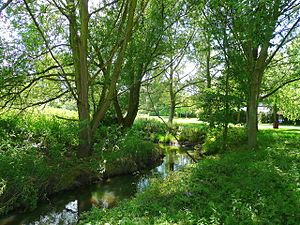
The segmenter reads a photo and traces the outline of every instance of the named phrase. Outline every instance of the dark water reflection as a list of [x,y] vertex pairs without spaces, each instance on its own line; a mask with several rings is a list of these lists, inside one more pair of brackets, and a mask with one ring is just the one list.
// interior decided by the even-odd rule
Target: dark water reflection
[[183,152],[176,148],[163,146],[165,152],[165,156],[162,164],[151,170],[145,171],[132,175],[121,176],[108,179],[104,183],[90,185],[90,186],[57,194],[46,202],[41,202],[35,211],[26,213],[12,213],[1,219],[0,220],[0,225],[72,225],[77,223],[79,217],[82,212],[90,210],[93,206],[109,208],[112,207],[121,200],[132,197],[137,192],[141,191],[149,185],[152,177],[160,176],[164,177],[168,175],[170,171],[175,171],[187,164],[192,163],[192,160]]

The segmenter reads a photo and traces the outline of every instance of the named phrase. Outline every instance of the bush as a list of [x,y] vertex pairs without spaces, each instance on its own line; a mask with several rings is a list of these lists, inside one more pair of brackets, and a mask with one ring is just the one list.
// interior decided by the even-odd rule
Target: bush
[[[223,141],[223,130],[219,128],[214,128],[216,129],[211,129],[207,134],[202,148],[203,152],[209,155],[210,154],[214,154],[223,152],[225,149],[223,149],[224,144]],[[229,127],[227,137],[226,149],[229,150],[230,149],[231,151],[237,149],[239,149],[241,146],[245,146],[247,142],[247,138],[246,133],[244,128],[240,127]]]
[[17,116],[10,114],[0,117],[0,215],[5,213],[9,210],[18,207],[25,209],[35,209],[38,200],[46,195],[74,187],[75,180],[84,183],[102,177],[105,169],[105,161],[110,173],[114,175],[132,172],[154,162],[153,160],[158,160],[160,152],[154,149],[154,144],[145,141],[143,132],[134,129],[126,130],[115,125],[109,127],[105,126],[101,126],[98,132],[94,148],[94,152],[92,156],[83,160],[77,158],[75,153],[78,143],[78,127],[76,122],[61,120],[51,116],[32,114],[26,114],[22,116]]
[[0,194],[0,204],[1,202],[0,215],[15,207],[21,206],[27,208],[32,209],[36,207],[36,204],[39,197],[39,189],[47,180],[51,173],[50,167],[48,165],[44,156],[40,153],[38,149],[25,143],[23,147],[15,147],[8,149],[5,151],[0,151],[0,177],[2,181],[2,190]]
[[75,129],[78,128],[72,123],[59,120],[52,117],[32,115],[27,114],[22,116],[18,116],[11,114],[6,114],[0,118],[0,186],[0,215],[13,208],[19,207],[31,209],[35,208],[38,200],[49,183],[49,179],[57,174],[63,174],[63,170],[67,168],[66,152],[70,156],[72,148],[77,142]]
[[206,135],[207,127],[206,125],[202,124],[201,125],[187,126],[181,126],[178,133],[179,133],[179,138],[178,136],[179,141],[185,141],[193,143],[197,143],[198,142],[203,143]]
[[117,125],[108,127],[104,126],[100,127],[99,131],[98,131],[94,148],[96,152],[97,152],[105,158],[111,160],[111,161],[116,160],[119,158],[133,158],[138,160],[142,160],[146,158],[150,154],[151,154],[154,148],[154,144],[146,141],[145,142],[143,132],[139,131],[135,129],[124,129]]
[[[142,133],[144,137],[154,142],[164,143],[168,143],[176,141],[176,139],[180,141],[184,141],[192,143],[199,143],[197,142],[203,143],[207,129],[207,125],[203,124],[168,124],[168,127],[161,122],[153,119],[138,119],[135,123],[133,128],[138,131]],[[174,136],[176,134],[176,138]]]

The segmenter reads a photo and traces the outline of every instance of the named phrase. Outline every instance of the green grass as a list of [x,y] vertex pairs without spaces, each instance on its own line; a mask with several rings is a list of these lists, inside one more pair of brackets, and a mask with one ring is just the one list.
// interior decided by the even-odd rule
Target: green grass
[[[143,134],[145,138],[157,143],[173,143],[177,141],[187,142],[196,144],[199,143],[203,143],[207,130],[207,125],[203,123],[188,123],[186,120],[184,123],[180,123],[166,124],[154,117],[149,118],[138,118],[135,122],[133,128]],[[176,137],[175,139],[174,134]]]
[[[78,139],[77,137],[78,129],[76,121],[62,120],[52,115],[40,114],[35,113],[21,115],[9,114],[2,115],[0,118],[0,216],[11,210],[20,207],[21,209],[32,210],[36,207],[39,200],[49,194],[74,187],[74,184],[79,182],[84,183],[104,176],[122,174],[135,171],[146,166],[157,159],[161,152],[154,148],[154,144],[143,140],[141,133],[135,130],[125,130],[121,129],[116,126],[106,127],[102,126],[99,130],[94,147],[94,152],[92,156],[84,159],[77,159],[76,154]],[[56,109],[55,114],[58,113]]]
[[[296,130],[300,130],[300,126],[292,125],[283,125],[279,124],[279,129],[290,129],[288,130],[292,129]],[[260,129],[271,129],[273,128],[273,124],[259,124],[258,127]]]
[[[174,123],[181,124],[202,124],[205,122],[200,121],[199,118],[179,118],[175,117],[174,119]],[[161,122],[161,118],[166,122],[168,121],[168,117],[166,116],[161,116],[160,118],[157,116],[149,116],[145,114],[138,114],[137,119],[141,119],[156,120]]]
[[258,136],[260,148],[254,151],[249,151],[241,147],[230,152],[208,157],[201,161],[169,176],[166,180],[158,179],[153,181],[150,187],[131,200],[123,202],[116,208],[109,210],[95,209],[82,218],[81,224],[183,224],[229,224],[299,224],[300,218],[300,145],[299,132],[295,130],[284,129],[280,130],[261,130]]

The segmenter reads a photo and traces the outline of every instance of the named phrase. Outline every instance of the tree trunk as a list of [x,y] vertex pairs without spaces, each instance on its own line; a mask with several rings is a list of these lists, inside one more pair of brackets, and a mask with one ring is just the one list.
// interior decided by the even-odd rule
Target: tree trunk
[[169,115],[168,122],[172,124],[173,122],[173,121],[175,114],[175,98],[173,98],[175,97],[171,98],[169,111]]
[[[210,36],[208,36],[206,41],[207,46],[206,59],[206,87],[207,89],[211,89],[212,83],[212,77],[210,71],[210,67],[211,67],[210,63],[211,57],[211,41]],[[214,127],[213,115],[212,114],[212,107],[210,103],[206,105],[206,110],[207,118],[209,123],[209,127],[211,128]]]
[[[174,80],[173,76],[174,72],[172,62],[170,66],[169,83],[169,95],[170,99],[169,114],[168,122],[172,124],[173,122],[174,117],[175,113],[175,103],[176,105],[175,101],[176,95],[174,91]],[[172,61],[173,59],[171,58],[170,60]]]
[[[229,91],[229,75],[228,71],[226,71],[225,86],[225,99],[224,118],[225,116],[223,127],[224,127],[223,134],[223,145],[222,147],[223,151],[227,150],[228,129],[229,119],[228,121],[229,113],[229,104],[228,99]],[[229,68],[226,69],[229,70]]]
[[248,68],[250,68],[249,74],[249,84],[247,104],[247,112],[248,116],[247,125],[248,147],[250,149],[255,149],[257,146],[257,135],[258,127],[257,112],[260,88],[265,68],[266,68],[266,61],[268,54],[268,50],[269,42],[267,41],[261,45],[261,49],[258,57],[258,47],[254,48],[249,48],[252,50],[248,52]]
[[249,90],[247,112],[248,116],[247,125],[248,147],[249,149],[253,149],[257,147],[257,115],[258,95],[258,89],[259,91],[258,82],[258,76],[254,74],[254,75],[251,76],[251,82]]
[[[91,128],[93,136],[96,132],[102,119],[104,118],[104,116],[115,97],[116,89],[116,85],[120,75],[122,68],[128,43],[132,34],[132,32],[134,25],[135,9],[136,11],[137,0],[132,0],[127,2],[128,4],[128,10],[127,21],[124,36],[124,38],[117,57],[116,56],[116,60],[110,81],[109,87],[108,89],[108,93],[106,97],[101,104],[102,105],[99,104],[95,113],[94,112]],[[125,13],[123,17],[126,18],[125,14],[127,14],[127,12],[123,12]]]
[[278,115],[277,112],[278,114],[278,109],[276,104],[274,104],[273,111],[273,127],[274,129],[278,129],[279,127]]
[[139,105],[140,89],[141,85],[141,81],[139,80],[140,81],[135,81],[137,82],[133,84],[130,90],[130,94],[129,99],[127,113],[124,119],[123,124],[124,127],[131,127],[133,124],[138,112]]
[[241,117],[241,113],[240,104],[237,108],[237,123],[240,123]]
[[[79,8],[80,16],[80,24],[79,26],[76,17],[75,4],[73,1],[74,10],[72,13],[70,20],[70,44],[72,49],[74,64],[76,86],[77,98],[77,105],[79,121],[79,147],[77,153],[78,157],[85,157],[91,154],[91,143],[92,141],[90,123],[90,114],[88,94],[89,84],[89,77],[87,59],[87,54],[88,48],[87,44],[88,36],[88,0],[80,0]],[[80,35],[77,34],[80,32]]]
[[119,104],[118,97],[116,93],[115,99],[114,97],[113,103],[117,118],[118,122],[118,124],[123,124],[124,120],[122,110]]

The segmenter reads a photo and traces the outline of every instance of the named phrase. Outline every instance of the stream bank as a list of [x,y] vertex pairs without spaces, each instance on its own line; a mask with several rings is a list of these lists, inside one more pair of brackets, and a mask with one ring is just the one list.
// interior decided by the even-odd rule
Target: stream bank
[[[89,210],[94,206],[108,208],[115,206],[119,201],[133,197],[137,193],[143,191],[145,187],[147,187],[153,177],[166,177],[171,171],[175,171],[183,166],[192,162],[192,161],[185,153],[185,152],[173,147],[164,146],[162,149],[165,155],[161,164],[150,170],[151,169],[142,170],[132,174],[112,177],[104,180],[103,182],[94,184],[84,187],[80,187],[75,190],[71,190],[59,193],[39,204],[36,210],[32,212],[22,213],[11,213],[1,219],[0,220],[0,225],[36,225],[49,224],[53,225],[60,224],[76,224],[81,213]],[[122,166],[122,163],[117,166]]]
[[106,178],[135,172],[146,168],[161,161],[162,157],[162,153],[160,149],[156,148],[154,144],[144,141],[140,141],[133,147],[125,143],[131,141],[132,137],[128,137],[119,147],[111,150],[96,149],[91,157],[83,159],[79,159],[74,155],[60,155],[55,158],[46,156],[40,149],[26,148],[11,148],[5,151],[0,151],[0,215],[3,215],[12,210],[23,211],[28,211],[35,210],[39,201],[47,199],[52,195],[63,191],[78,188],[90,184],[94,182],[98,182]]

